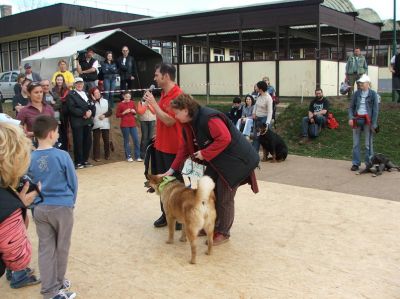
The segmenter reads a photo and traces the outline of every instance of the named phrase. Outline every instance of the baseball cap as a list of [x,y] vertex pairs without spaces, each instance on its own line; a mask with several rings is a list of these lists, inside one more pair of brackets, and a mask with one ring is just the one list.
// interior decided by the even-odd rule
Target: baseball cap
[[76,77],[75,76],[74,83],[83,82],[84,82],[82,78],[80,77]]
[[20,125],[20,121],[12,118],[8,115],[4,113],[0,113],[0,122],[7,123],[15,125]]
[[357,81],[358,83],[362,83],[371,82],[370,78],[366,75],[364,73]]
[[29,63],[25,63],[24,65],[24,69],[32,68],[31,64]]

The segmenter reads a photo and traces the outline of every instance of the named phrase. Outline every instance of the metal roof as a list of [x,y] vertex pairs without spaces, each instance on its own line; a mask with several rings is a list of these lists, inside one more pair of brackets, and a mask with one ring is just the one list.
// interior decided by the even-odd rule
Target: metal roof
[[340,12],[347,13],[357,13],[357,11],[353,5],[349,0],[324,0],[323,4],[322,5]]
[[370,23],[378,24],[382,24],[383,22],[376,11],[370,8],[362,8],[364,9],[359,9],[358,12],[359,13],[358,18],[362,19]]

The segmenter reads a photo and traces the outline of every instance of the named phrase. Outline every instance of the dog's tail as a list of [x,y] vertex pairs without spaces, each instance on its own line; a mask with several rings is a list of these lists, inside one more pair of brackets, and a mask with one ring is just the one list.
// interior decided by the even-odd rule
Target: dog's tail
[[197,185],[198,185],[197,189],[196,198],[198,202],[208,202],[208,200],[212,191],[214,190],[215,186],[215,184],[213,180],[208,176],[204,176],[200,178]]

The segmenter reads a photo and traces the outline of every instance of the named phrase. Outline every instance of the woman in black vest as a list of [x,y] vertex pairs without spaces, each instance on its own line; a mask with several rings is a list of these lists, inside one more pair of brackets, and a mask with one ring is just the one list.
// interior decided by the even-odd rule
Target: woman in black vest
[[70,117],[70,123],[72,130],[73,140],[74,156],[75,168],[79,169],[93,166],[88,161],[91,147],[92,145],[92,134],[93,118],[95,114],[95,104],[85,91],[83,91],[84,85],[83,79],[78,76],[75,80],[75,90],[71,90],[68,95],[67,104],[68,110]]
[[254,170],[258,165],[259,161],[259,157],[251,145],[240,132],[235,127],[224,114],[216,110],[209,108],[200,106],[190,95],[182,94],[171,102],[171,107],[175,114],[175,118],[182,123],[183,128],[184,146],[181,147],[170,169],[164,175],[171,175],[176,171],[181,169],[185,160],[189,157],[193,158],[198,162],[207,165],[205,175],[211,176],[216,184],[215,188],[217,217],[214,235],[214,246],[227,242],[230,236],[230,231],[234,218],[234,199],[237,189],[241,184],[250,183],[252,187],[253,192],[257,193],[258,189],[255,177]]

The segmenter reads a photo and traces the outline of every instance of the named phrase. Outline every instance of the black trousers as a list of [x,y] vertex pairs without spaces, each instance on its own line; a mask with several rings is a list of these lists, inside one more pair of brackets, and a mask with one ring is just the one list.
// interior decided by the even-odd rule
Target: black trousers
[[132,89],[133,87],[133,80],[129,79],[121,79],[120,84],[120,89],[123,90]]
[[84,127],[80,127],[72,128],[73,142],[74,155],[74,159],[75,165],[79,164],[83,164],[88,161],[91,147],[92,145],[92,127],[90,126],[82,126]]

